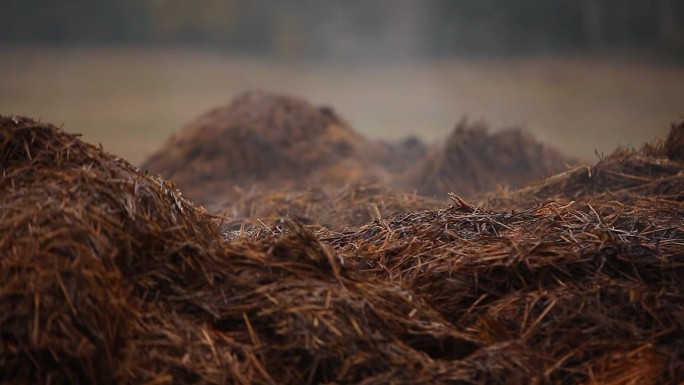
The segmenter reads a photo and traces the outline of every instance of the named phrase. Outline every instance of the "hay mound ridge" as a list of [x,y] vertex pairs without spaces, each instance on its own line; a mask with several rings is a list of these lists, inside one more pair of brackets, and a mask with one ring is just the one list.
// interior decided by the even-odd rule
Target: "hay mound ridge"
[[552,200],[558,203],[580,202],[584,203],[605,204],[618,202],[641,205],[645,208],[649,206],[657,206],[663,203],[671,203],[675,206],[684,200],[684,177],[682,170],[684,147],[684,123],[673,125],[666,141],[653,144],[646,144],[639,150],[619,149],[592,166],[583,166],[574,168],[511,193],[489,196],[482,204],[491,209],[518,209],[530,207],[541,201]]
[[[509,202],[516,210],[487,211],[453,195],[453,204],[437,209],[392,215],[345,231],[308,228],[293,220],[227,238],[222,220],[189,203],[170,183],[153,177],[51,125],[16,117],[1,117],[0,122],[0,231],[0,383],[152,383],[255,384],[509,384],[513,383],[642,384],[678,383],[684,381],[684,222],[681,215],[682,189],[682,165],[677,142],[607,159],[593,168],[594,187],[575,189],[574,173],[563,174],[541,202],[526,208],[524,199],[540,196],[539,189],[525,190]],[[556,194],[579,200],[554,202]],[[655,172],[653,165],[664,165],[664,172]],[[620,170],[622,177],[604,171]]]

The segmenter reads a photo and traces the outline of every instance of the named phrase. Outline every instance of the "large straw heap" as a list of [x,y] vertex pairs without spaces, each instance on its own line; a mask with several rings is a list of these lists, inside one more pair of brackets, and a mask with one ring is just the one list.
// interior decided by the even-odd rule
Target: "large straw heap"
[[350,181],[384,181],[385,173],[370,160],[375,152],[374,146],[349,127],[331,108],[314,106],[302,99],[269,93],[253,91],[244,93],[225,106],[213,109],[197,118],[169,139],[166,145],[146,161],[142,167],[154,174],[161,174],[166,178],[174,180],[193,201],[210,206],[217,200],[232,199],[251,187],[301,189],[302,186],[327,184],[337,182],[344,184]]
[[[347,185],[360,183],[378,183],[383,186],[417,191],[422,195],[445,199],[448,192],[457,191],[463,196],[471,198],[500,187],[517,188],[524,184],[562,171],[578,162],[539,142],[528,133],[518,129],[510,129],[490,133],[483,124],[461,121],[442,144],[428,146],[415,137],[396,143],[370,140],[355,131],[329,107],[318,107],[300,98],[264,92],[253,91],[242,94],[226,105],[212,109],[191,122],[169,139],[165,146],[150,157],[140,168],[173,181],[192,201],[214,210],[225,208],[227,201],[252,199],[255,188],[260,196],[305,191],[311,188],[340,189]],[[238,207],[231,211],[244,211]]]
[[533,187],[509,198],[511,212],[500,199],[498,211],[486,211],[454,195],[452,205],[438,209],[395,214],[345,231],[307,228],[293,219],[227,236],[221,220],[190,204],[170,183],[145,175],[126,163],[48,124],[17,117],[0,117],[0,316],[0,381],[7,383],[120,383],[289,384],[326,383],[355,384],[479,384],[576,383],[580,384],[679,383],[684,381],[684,227],[682,216],[682,126],[675,127],[667,144],[605,159],[590,170],[593,187],[577,190],[573,172],[552,181],[563,188],[543,196]]
[[422,162],[408,172],[406,184],[415,188],[423,195],[438,196],[447,192],[457,191],[462,196],[475,197],[480,194],[498,189],[517,188],[526,183],[550,176],[556,173],[566,170],[568,166],[576,164],[577,160],[562,154],[554,148],[539,142],[529,133],[519,129],[509,129],[489,134],[486,126],[481,123],[471,123],[462,119],[446,140],[444,144],[433,149]]

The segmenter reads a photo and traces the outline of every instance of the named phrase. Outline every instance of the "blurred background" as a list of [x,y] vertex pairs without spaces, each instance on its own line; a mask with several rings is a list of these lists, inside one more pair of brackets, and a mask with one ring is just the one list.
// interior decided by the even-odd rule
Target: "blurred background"
[[684,118],[684,0],[329,0],[323,1],[233,0],[102,0],[96,1],[0,0],[3,17],[0,26],[0,114],[21,114],[55,123],[135,163],[140,163],[172,133],[209,108],[227,103],[234,96],[251,88],[298,95],[314,103],[330,105],[358,131],[375,138],[397,139],[413,134],[433,142],[445,137],[463,116],[488,122],[492,130],[521,125],[544,141],[592,162],[596,153],[609,153],[618,146],[638,146],[644,141],[667,135],[670,123]]

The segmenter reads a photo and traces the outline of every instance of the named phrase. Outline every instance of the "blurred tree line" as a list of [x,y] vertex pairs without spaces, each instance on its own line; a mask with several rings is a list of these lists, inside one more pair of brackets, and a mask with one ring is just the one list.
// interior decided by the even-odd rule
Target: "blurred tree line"
[[684,0],[327,0],[97,0],[0,0],[3,17],[0,26],[0,42],[7,44],[35,43],[46,44],[165,44],[207,45],[232,51],[296,56],[357,57],[387,55],[396,57],[441,56],[456,54],[507,54],[593,50],[644,50],[684,56]]

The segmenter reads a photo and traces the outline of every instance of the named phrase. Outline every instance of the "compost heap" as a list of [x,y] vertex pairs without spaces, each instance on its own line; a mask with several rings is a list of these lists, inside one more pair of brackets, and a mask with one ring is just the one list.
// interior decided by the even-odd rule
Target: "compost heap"
[[229,105],[213,109],[190,123],[168,141],[166,145],[143,164],[142,168],[154,174],[161,174],[173,182],[193,200],[210,207],[215,200],[231,199],[239,195],[244,190],[257,186],[265,188],[271,187],[304,190],[309,186],[337,183],[341,185],[349,181],[368,182],[384,181],[384,172],[371,161],[371,155],[375,153],[372,145],[350,128],[328,107],[316,107],[299,98],[254,91],[245,93],[234,99]]
[[[169,182],[146,175],[125,162],[48,124],[18,117],[0,118],[0,329],[0,382],[67,384],[103,383],[300,384],[544,384],[655,384],[684,382],[684,251],[682,134],[684,126],[675,127],[667,144],[607,158],[591,169],[596,186],[582,189],[582,201],[557,203],[550,194],[527,209],[486,211],[453,194],[453,204],[437,209],[389,216],[347,231],[313,230],[292,219],[240,235],[224,234],[221,220],[192,205]],[[574,199],[578,192],[569,189],[556,192]],[[592,200],[593,193],[621,198]]]
[[470,123],[466,120],[461,120],[444,144],[433,149],[420,164],[409,172],[407,186],[413,187],[422,195],[437,196],[456,191],[461,196],[472,197],[499,189],[517,188],[528,182],[551,176],[567,169],[569,165],[578,164],[577,160],[562,154],[550,146],[537,142],[531,134],[519,129],[509,129],[489,134],[486,126],[481,123]]
[[[613,154],[601,159],[595,166],[580,166],[533,184],[517,191],[496,195],[491,195],[482,203],[489,209],[524,209],[535,205],[540,201],[552,199],[557,203],[564,204],[572,202],[595,203],[621,203],[642,204],[646,207],[666,202],[675,202],[673,207],[683,200],[684,189],[681,164],[684,160],[684,123],[677,126],[673,125],[668,138],[664,143],[646,144],[638,151],[627,149],[618,149]],[[648,199],[649,195],[655,198]]]
[[[353,130],[328,107],[317,107],[300,98],[263,92],[252,91],[239,96],[228,105],[214,109],[196,119],[170,138],[166,145],[146,161],[141,168],[172,181],[189,199],[214,211],[227,208],[226,202],[243,202],[251,199],[256,193],[262,196],[292,192],[303,193],[313,188],[339,189],[351,184],[375,183],[442,199],[451,191],[470,199],[500,186],[513,188],[564,170],[568,164],[577,164],[576,160],[538,142],[529,134],[515,128],[489,134],[484,124],[460,122],[443,145],[428,146],[415,137],[396,143],[368,140]],[[231,212],[245,212],[243,207],[228,207]],[[262,199],[263,204],[273,199]]]

